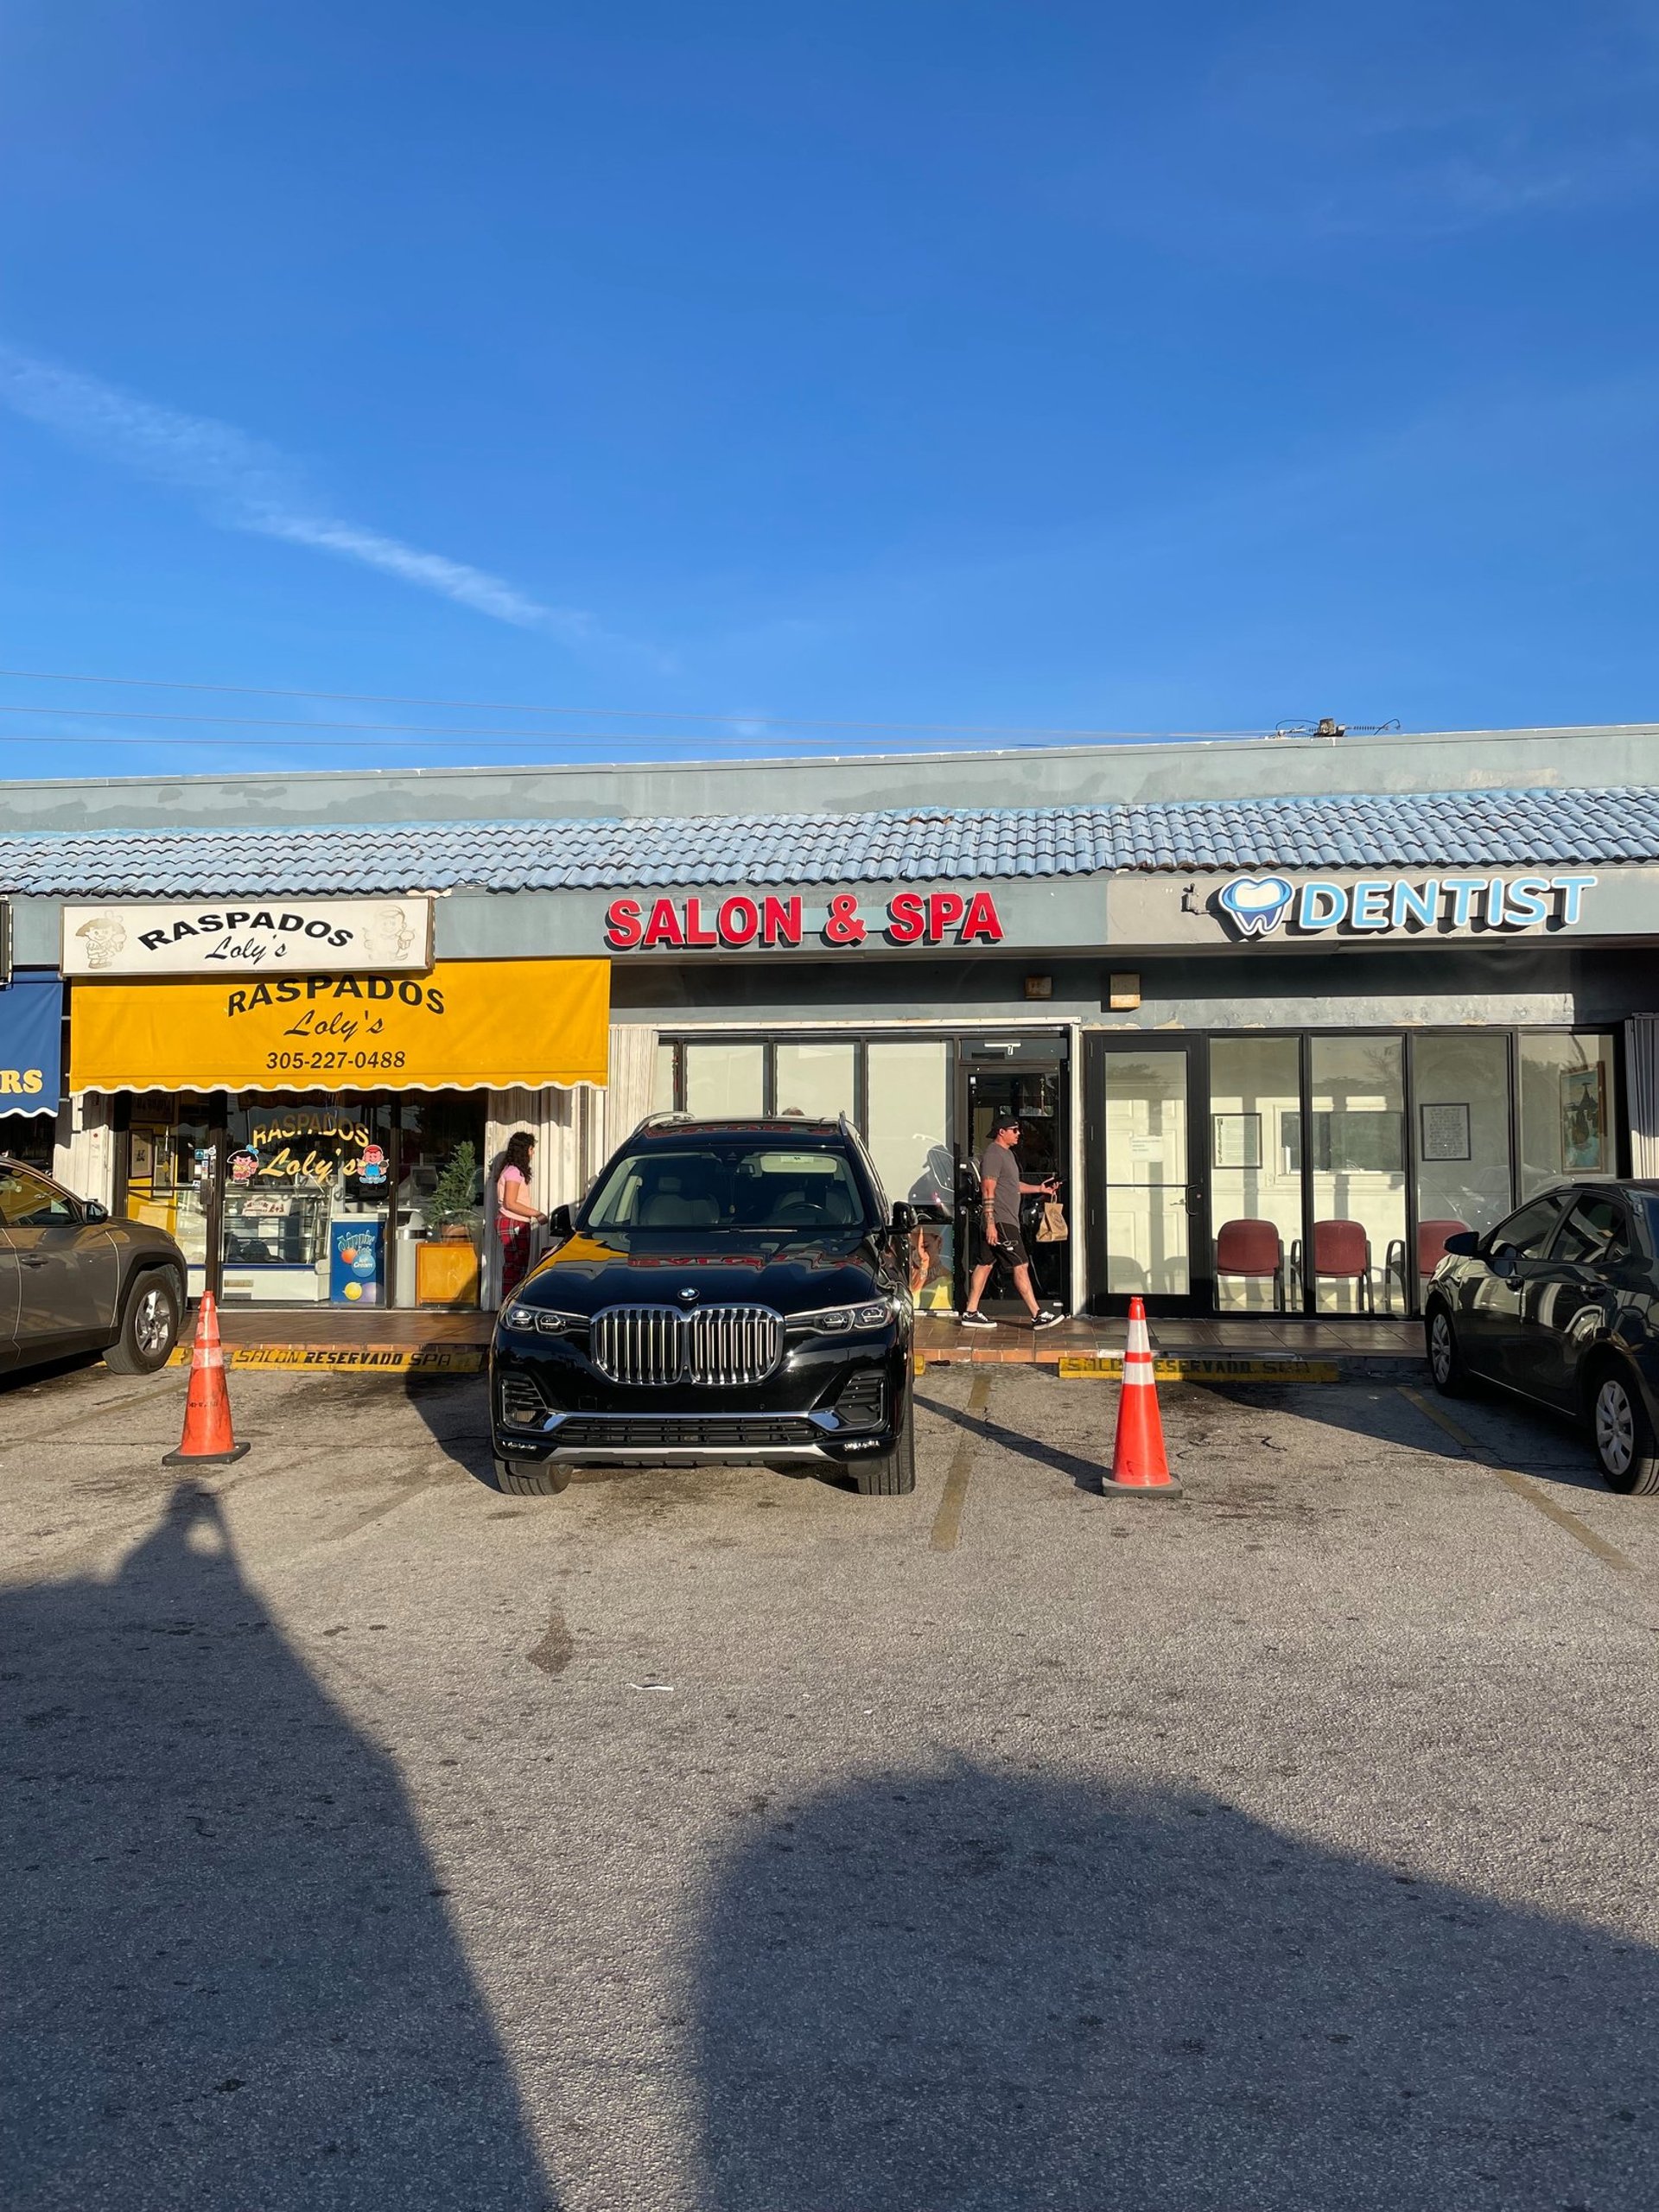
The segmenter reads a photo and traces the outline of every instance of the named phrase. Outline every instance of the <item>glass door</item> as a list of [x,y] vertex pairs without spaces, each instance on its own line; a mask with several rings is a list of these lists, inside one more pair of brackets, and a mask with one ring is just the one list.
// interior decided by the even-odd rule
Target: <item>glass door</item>
[[[976,1209],[980,1182],[977,1166],[989,1143],[1000,1116],[1017,1117],[1020,1132],[1015,1156],[1021,1183],[1034,1184],[1055,1178],[1063,1206],[1067,1203],[1070,1149],[1067,1069],[1052,1040],[964,1041],[959,1052],[957,1126],[963,1169],[961,1225],[965,1230]],[[1020,1202],[1021,1226],[1030,1258],[1032,1287],[1039,1300],[1070,1307],[1070,1239],[1049,1240],[1042,1233],[1042,1200],[1030,1196]],[[1020,1313],[1010,1283],[994,1274],[983,1301],[988,1311]],[[957,1239],[964,1274],[974,1242],[971,1235]]]
[[1169,1313],[1208,1309],[1211,1294],[1211,1262],[1204,1199],[1204,1168],[1195,1106],[1203,1097],[1200,1040],[1144,1042],[1134,1037],[1095,1037],[1089,1090],[1090,1307],[1099,1313],[1121,1313],[1131,1294],[1143,1296],[1150,1310]]

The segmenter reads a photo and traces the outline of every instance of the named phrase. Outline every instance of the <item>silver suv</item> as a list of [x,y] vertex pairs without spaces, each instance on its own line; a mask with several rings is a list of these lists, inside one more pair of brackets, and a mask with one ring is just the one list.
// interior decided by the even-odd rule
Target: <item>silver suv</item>
[[102,1351],[110,1368],[128,1374],[153,1372],[164,1365],[176,1341],[188,1280],[185,1255],[171,1236],[156,1226],[113,1217],[96,1201],[82,1201],[35,1169],[0,1155],[0,1370],[86,1351]]

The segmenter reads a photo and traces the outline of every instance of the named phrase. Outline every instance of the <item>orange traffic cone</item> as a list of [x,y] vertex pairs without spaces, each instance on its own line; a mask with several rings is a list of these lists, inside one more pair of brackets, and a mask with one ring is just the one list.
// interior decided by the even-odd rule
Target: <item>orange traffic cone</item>
[[1142,1300],[1131,1297],[1111,1477],[1102,1480],[1105,1494],[1168,1497],[1180,1495],[1181,1484],[1169,1471],[1164,1445],[1149,1339]]
[[195,1464],[227,1464],[242,1457],[251,1446],[235,1443],[214,1299],[208,1294],[202,1297],[198,1315],[183,1430],[180,1448],[164,1457],[162,1465]]

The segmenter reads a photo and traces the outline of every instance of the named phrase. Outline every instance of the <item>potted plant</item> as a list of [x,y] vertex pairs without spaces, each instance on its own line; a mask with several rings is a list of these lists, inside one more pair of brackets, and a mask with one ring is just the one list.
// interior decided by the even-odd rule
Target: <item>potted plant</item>
[[476,1208],[477,1153],[471,1141],[463,1141],[454,1147],[438,1173],[427,1208],[428,1218],[440,1239],[472,1241],[473,1233],[472,1217]]

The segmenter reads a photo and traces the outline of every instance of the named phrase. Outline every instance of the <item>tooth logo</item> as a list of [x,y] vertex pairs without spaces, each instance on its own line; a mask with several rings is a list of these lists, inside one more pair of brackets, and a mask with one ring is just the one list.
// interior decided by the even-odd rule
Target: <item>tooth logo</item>
[[1218,893],[1218,900],[1243,938],[1263,937],[1278,928],[1288,910],[1294,894],[1293,885],[1280,876],[1237,877],[1226,883]]

